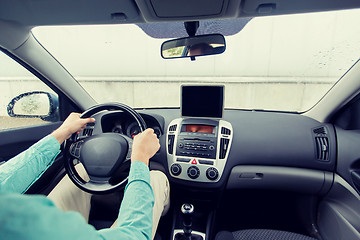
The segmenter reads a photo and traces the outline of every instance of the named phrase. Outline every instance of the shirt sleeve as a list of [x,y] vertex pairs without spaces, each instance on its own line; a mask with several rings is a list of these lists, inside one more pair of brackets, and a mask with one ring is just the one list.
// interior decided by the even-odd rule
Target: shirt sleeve
[[0,193],[5,192],[24,193],[33,183],[37,181],[46,170],[53,162],[56,157],[60,151],[60,145],[56,138],[51,135],[49,135],[39,141],[23,152],[8,161],[0,166]]
[[143,239],[150,240],[152,236],[153,216],[154,195],[150,183],[150,175],[148,167],[144,162],[135,161],[131,163],[128,183],[125,189],[125,193],[121,205],[117,223],[117,227],[100,231],[104,238],[105,239],[116,239],[116,236],[121,236],[121,239],[127,240],[127,239],[131,240],[135,239],[139,240]]
[[119,213],[118,223],[117,227],[98,231],[92,226],[86,223],[84,218],[78,213],[74,212],[64,212],[57,208],[51,200],[41,196],[31,196],[9,193],[0,193],[0,220],[1,224],[0,239],[7,239],[18,240],[29,239],[46,240],[50,239],[55,240],[72,239],[83,240],[135,240],[150,240],[152,235],[152,220],[154,200],[154,195],[150,183],[150,176],[148,166],[141,162],[132,162],[129,175],[129,179]]
[[[86,240],[104,240],[100,233],[92,226],[87,223],[80,213],[74,212],[64,212],[55,206],[53,202],[44,196],[13,194],[15,193],[2,193],[0,196],[0,220],[1,224],[0,239],[22,240],[26,239],[47,240],[63,240],[67,239]],[[122,239],[118,237],[117,240]]]

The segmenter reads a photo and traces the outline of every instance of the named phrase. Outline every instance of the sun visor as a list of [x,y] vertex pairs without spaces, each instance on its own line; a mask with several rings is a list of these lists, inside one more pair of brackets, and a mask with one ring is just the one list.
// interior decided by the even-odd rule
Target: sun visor
[[140,11],[146,22],[159,22],[172,20],[183,21],[203,20],[207,19],[222,18],[233,18],[237,17],[240,11],[240,6],[241,0],[135,0],[136,3],[140,10]]
[[224,2],[228,0],[210,0],[212,1],[206,0],[150,0],[152,6],[156,15],[159,17],[164,17],[168,18],[177,17],[184,17],[201,16],[218,15],[221,13],[224,6]]
[[107,0],[105,5],[104,1],[94,0],[79,1],[69,0],[54,0],[50,1],[28,0],[15,1],[11,0],[0,1],[0,19],[8,21],[16,22],[21,25],[26,26],[59,25],[93,24],[107,24],[120,23],[128,21],[137,21],[141,20],[137,6],[133,0]]

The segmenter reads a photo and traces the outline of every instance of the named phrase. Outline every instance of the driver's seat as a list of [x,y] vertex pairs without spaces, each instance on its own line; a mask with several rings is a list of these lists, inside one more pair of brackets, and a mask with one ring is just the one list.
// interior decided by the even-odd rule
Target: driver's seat
[[276,230],[262,229],[248,229],[246,230],[241,230],[233,232],[226,231],[222,231],[217,234],[215,240],[318,240],[315,238],[296,233],[289,232]]

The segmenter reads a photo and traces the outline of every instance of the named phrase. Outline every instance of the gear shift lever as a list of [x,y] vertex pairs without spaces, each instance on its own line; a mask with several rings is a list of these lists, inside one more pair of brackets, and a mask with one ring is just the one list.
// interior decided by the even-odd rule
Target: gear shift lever
[[191,204],[189,204],[185,203],[187,204],[183,204],[181,208],[181,212],[183,213],[183,219],[184,217],[183,223],[184,239],[189,240],[191,240],[192,224],[192,215],[194,211],[194,206]]
[[196,232],[192,233],[192,215],[194,212],[194,206],[191,204],[183,204],[181,207],[181,211],[183,215],[183,232],[179,232],[175,234],[174,239],[175,240],[204,240],[204,237],[201,236],[200,233]]

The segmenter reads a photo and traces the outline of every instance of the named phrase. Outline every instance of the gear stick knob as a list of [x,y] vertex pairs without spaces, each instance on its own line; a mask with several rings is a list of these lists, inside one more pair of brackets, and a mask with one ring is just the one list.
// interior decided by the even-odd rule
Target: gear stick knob
[[191,235],[192,229],[191,230],[192,224],[192,215],[194,211],[194,206],[191,204],[186,204],[188,203],[181,205],[181,211],[183,214],[183,225],[184,235],[185,239],[191,239]]

